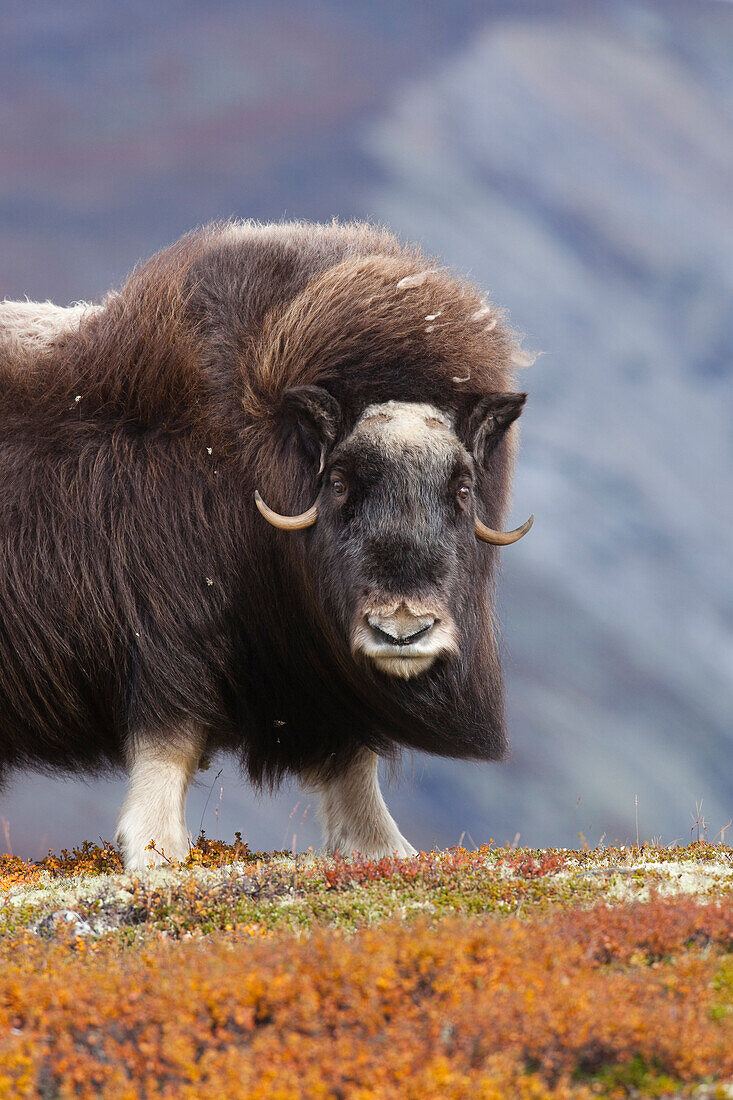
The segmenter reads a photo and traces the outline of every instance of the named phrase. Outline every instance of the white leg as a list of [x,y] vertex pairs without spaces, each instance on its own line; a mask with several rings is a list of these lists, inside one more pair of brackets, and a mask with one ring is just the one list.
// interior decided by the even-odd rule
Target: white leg
[[346,857],[356,852],[367,858],[379,858],[396,855],[402,857],[416,854],[415,850],[402,835],[387,808],[379,786],[377,753],[362,749],[354,758],[347,770],[337,777],[323,780],[315,774],[306,778],[307,785],[320,793],[319,815],[323,826],[325,846],[329,853],[339,852]]
[[[172,734],[167,742],[158,735],[148,738],[142,736],[135,739],[128,752],[130,781],[128,793],[122,808],[117,829],[117,838],[122,850],[126,870],[140,870],[153,866],[165,865],[170,860],[182,861],[188,854],[189,846],[185,818],[185,801],[188,787],[203,750],[205,739],[201,730],[184,729]],[[157,851],[146,850],[152,839]]]

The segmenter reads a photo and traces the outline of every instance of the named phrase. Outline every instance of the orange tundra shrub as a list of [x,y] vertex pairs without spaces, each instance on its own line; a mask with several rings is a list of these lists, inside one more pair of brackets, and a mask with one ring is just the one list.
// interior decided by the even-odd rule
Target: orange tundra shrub
[[646,1075],[650,1090],[733,1076],[732,966],[733,902],[700,904],[687,899],[559,915],[545,920],[447,920],[438,924],[393,922],[348,936],[326,928],[302,939],[279,934],[264,940],[234,933],[181,941],[154,939],[135,950],[117,940],[45,942],[27,933],[3,944],[0,983],[0,1095],[119,1098],[224,1096],[285,1100],[300,1098],[487,1098],[591,1097],[604,1088],[604,1095],[630,1096],[623,1074]]
[[[102,841],[98,844],[86,841],[70,850],[64,849],[57,856],[52,850],[40,861],[27,861],[15,856],[0,853],[0,888],[39,881],[44,871],[54,878],[61,879],[71,875],[93,875],[123,872],[123,864],[118,848],[110,842]],[[207,838],[202,829],[196,842],[190,849],[187,863],[193,866],[220,867],[238,861],[243,862],[260,860],[266,858],[263,853],[252,853],[239,832],[235,832],[235,840],[233,844]]]

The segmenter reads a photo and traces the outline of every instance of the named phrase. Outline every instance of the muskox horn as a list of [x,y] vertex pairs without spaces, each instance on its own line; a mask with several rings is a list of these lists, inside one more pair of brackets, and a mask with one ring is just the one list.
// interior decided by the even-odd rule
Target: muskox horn
[[275,527],[285,530],[298,530],[310,527],[316,522],[318,514],[316,504],[300,515],[292,516],[284,516],[277,513],[267,506],[256,489],[254,495],[256,506],[265,519]]
[[506,545],[514,543],[523,537],[531,529],[534,519],[533,513],[526,522],[519,527],[509,532],[502,532],[491,529],[485,525],[476,517],[475,520],[475,533],[478,538],[483,541],[495,545]]

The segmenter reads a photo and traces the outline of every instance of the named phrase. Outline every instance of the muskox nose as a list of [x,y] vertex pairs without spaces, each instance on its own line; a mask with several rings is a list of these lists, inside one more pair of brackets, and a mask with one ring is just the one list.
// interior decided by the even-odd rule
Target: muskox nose
[[417,616],[406,610],[401,612],[383,615],[375,614],[367,616],[367,620],[375,641],[397,647],[408,647],[425,637],[433,628],[437,620],[435,616],[427,614]]

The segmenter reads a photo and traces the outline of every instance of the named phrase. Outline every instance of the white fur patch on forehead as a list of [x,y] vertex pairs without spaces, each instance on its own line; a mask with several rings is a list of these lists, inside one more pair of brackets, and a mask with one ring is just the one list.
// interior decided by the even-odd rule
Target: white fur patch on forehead
[[83,318],[103,308],[101,305],[81,302],[68,307],[61,307],[49,302],[9,301],[5,300],[0,303],[0,343],[9,343],[21,348],[32,350],[41,350],[61,334],[78,326]]
[[416,446],[443,450],[447,444],[446,433],[453,435],[453,424],[449,414],[430,404],[390,400],[386,402],[372,405],[365,408],[354,428],[354,432],[374,438],[378,437],[388,444]]

